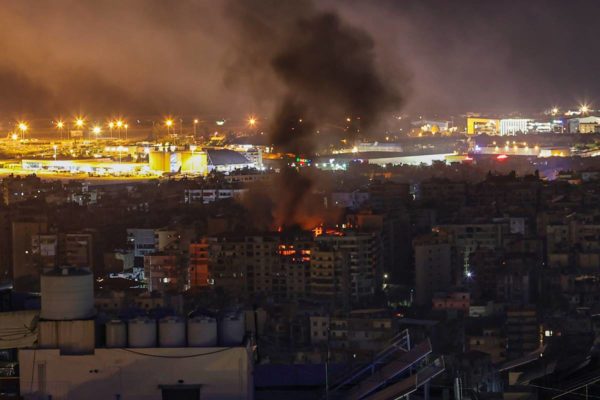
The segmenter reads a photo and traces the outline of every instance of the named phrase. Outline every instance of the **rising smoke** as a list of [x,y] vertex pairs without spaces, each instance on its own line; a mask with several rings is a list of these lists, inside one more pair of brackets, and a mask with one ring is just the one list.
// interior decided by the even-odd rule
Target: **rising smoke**
[[[382,76],[377,67],[373,40],[366,32],[348,25],[334,12],[317,10],[310,1],[281,2],[269,1],[232,1],[229,6],[231,15],[238,30],[238,56],[233,65],[234,72],[253,82],[276,82],[255,92],[259,99],[267,97],[275,99],[275,106],[268,133],[275,150],[303,157],[313,157],[320,147],[331,142],[331,136],[337,136],[334,128],[353,120],[360,121],[360,134],[368,133],[381,116],[390,111],[399,109],[403,102],[403,96],[396,86]],[[273,194],[276,198],[272,215],[274,226],[310,226],[322,208],[315,204],[312,192],[316,183],[314,173],[286,169],[277,177]],[[348,142],[352,143],[356,137],[341,129]]]

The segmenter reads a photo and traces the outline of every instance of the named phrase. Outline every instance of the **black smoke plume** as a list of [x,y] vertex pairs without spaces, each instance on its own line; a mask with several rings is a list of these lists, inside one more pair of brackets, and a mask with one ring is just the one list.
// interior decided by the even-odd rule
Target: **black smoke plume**
[[[398,109],[404,101],[398,89],[380,74],[377,67],[373,40],[366,32],[348,25],[334,12],[317,10],[310,1],[279,2],[265,1],[231,1],[230,10],[239,31],[239,56],[233,66],[241,82],[250,80],[255,86],[256,82],[266,82],[255,94],[259,100],[272,96],[276,98],[269,134],[275,150],[310,159],[321,147],[333,143],[341,134],[351,146],[359,131],[353,134],[342,128],[336,128],[354,120],[360,121],[360,136],[366,135],[384,113]],[[274,191],[276,196],[275,207],[272,213],[275,226],[306,225],[314,222],[316,210],[309,199],[315,184],[313,173],[284,171],[276,179]]]

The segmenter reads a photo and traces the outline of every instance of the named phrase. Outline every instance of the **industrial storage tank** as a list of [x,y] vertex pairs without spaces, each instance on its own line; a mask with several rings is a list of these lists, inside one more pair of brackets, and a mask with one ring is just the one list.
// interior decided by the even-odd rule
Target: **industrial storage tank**
[[186,329],[185,322],[183,319],[176,317],[164,317],[159,322],[159,343],[160,347],[185,347],[186,343]]
[[189,347],[214,347],[218,345],[217,323],[216,319],[208,316],[198,316],[188,319],[187,325],[187,339]]
[[87,319],[95,315],[94,304],[93,274],[86,269],[78,268],[63,268],[52,270],[41,275],[41,311],[40,318],[48,320],[72,320]]
[[128,321],[128,335],[129,347],[135,348],[136,347],[140,348],[145,347],[156,347],[157,337],[156,326],[156,322],[154,319],[144,318],[136,318]]
[[106,347],[111,348],[122,348],[127,347],[127,326],[125,322],[120,320],[111,320],[106,323]]
[[245,321],[243,313],[233,312],[231,313],[224,314],[219,323],[219,341],[221,346],[237,346],[243,343],[245,333]]

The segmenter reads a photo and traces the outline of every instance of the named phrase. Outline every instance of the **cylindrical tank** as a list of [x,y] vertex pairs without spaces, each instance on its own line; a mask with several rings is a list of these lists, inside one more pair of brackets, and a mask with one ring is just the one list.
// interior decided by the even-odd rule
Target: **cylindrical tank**
[[160,347],[185,347],[186,343],[186,331],[185,322],[183,319],[176,317],[164,317],[159,322],[159,343]]
[[106,323],[106,347],[111,348],[122,348],[127,347],[127,326],[124,321],[118,320],[111,320]]
[[221,319],[219,325],[219,341],[221,346],[236,346],[242,344],[245,334],[245,321],[242,313],[226,313]]
[[94,299],[93,276],[87,269],[73,268],[54,269],[41,275],[41,318],[48,320],[69,320],[86,319],[94,316]]
[[156,322],[154,319],[144,318],[136,318],[128,321],[128,335],[129,347],[135,348],[156,347],[157,337],[156,326]]
[[217,323],[214,318],[206,316],[198,316],[190,319],[187,322],[187,342],[189,347],[214,347],[218,345]]

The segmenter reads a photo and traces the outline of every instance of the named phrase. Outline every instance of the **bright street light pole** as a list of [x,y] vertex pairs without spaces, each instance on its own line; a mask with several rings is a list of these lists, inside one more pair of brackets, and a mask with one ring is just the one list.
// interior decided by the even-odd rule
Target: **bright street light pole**
[[19,129],[21,133],[21,137],[23,141],[25,138],[25,134],[28,129],[28,125],[24,122],[20,122],[18,125],[18,129]]

